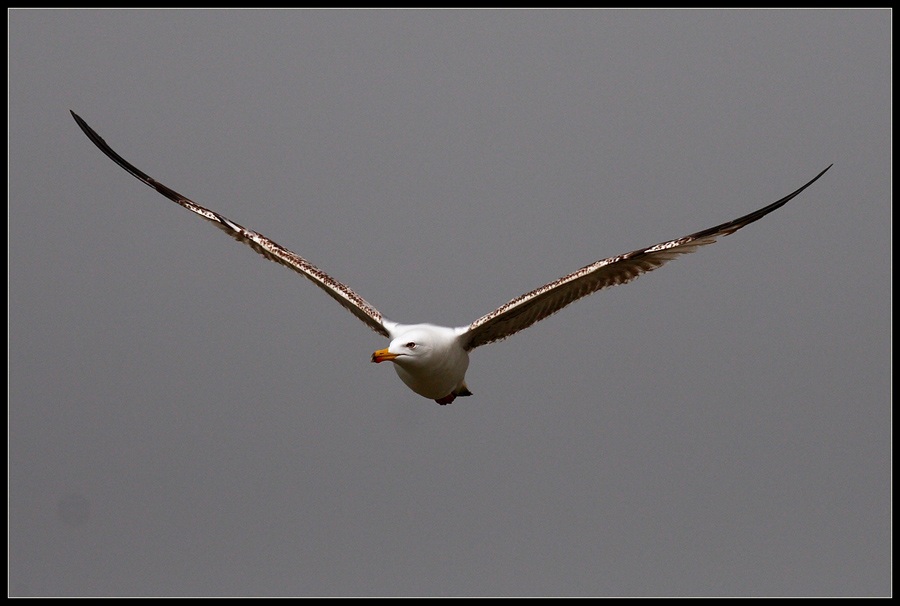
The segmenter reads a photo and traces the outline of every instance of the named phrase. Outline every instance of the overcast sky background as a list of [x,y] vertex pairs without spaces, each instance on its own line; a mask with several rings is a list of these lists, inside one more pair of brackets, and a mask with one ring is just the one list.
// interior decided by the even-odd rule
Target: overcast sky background
[[[882,596],[891,594],[891,13],[887,11],[10,11],[9,23],[9,593],[38,596],[587,595]],[[833,162],[835,167],[785,208],[738,233],[630,284],[595,294],[507,341],[474,350],[467,381],[475,395],[442,407],[407,390],[389,366],[369,364],[370,353],[388,344],[304,279],[262,258],[132,178],[98,151],[71,120],[74,109],[124,157],[161,182],[298,252],[352,287],[392,320],[463,325],[528,290],[596,260],[731,220],[788,194]]]

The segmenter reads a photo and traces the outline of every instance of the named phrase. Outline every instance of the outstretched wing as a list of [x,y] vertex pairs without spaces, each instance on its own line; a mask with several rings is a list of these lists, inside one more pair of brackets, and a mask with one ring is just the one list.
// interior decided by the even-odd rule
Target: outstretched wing
[[832,165],[828,167],[807,183],[789,195],[763,208],[734,220],[690,235],[595,262],[512,300],[497,309],[473,322],[459,337],[466,350],[503,339],[534,324],[579,299],[606,287],[626,283],[647,272],[651,271],[684,254],[693,252],[699,247],[713,243],[719,238],[733,233],[779,208],[795,197],[821,177]]
[[246,228],[213,211],[201,206],[142,172],[119,155],[77,114],[71,112],[74,119],[91,141],[107,156],[132,175],[179,205],[209,221],[237,240],[248,245],[266,258],[294,270],[313,282],[376,332],[386,337],[391,336],[381,313],[346,285],[335,279],[299,255],[281,246],[262,235]]

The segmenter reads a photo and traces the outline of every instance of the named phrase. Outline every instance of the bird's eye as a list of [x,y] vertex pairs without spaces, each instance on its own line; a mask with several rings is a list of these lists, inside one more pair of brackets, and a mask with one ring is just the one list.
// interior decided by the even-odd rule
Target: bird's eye
[[409,349],[415,349],[417,344],[414,342],[409,342],[404,345]]

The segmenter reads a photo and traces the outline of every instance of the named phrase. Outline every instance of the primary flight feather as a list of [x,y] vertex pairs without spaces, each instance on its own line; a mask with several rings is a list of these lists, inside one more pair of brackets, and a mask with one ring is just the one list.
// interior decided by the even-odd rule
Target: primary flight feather
[[175,203],[211,222],[237,240],[246,244],[268,259],[286,266],[310,280],[377,333],[392,340],[390,346],[372,353],[372,362],[392,361],[398,375],[411,390],[440,404],[450,404],[456,397],[472,395],[464,380],[469,361],[468,352],[477,347],[506,338],[547,317],[573,302],[606,287],[623,284],[672,260],[735,232],[786,204],[821,177],[831,166],[826,168],[804,185],[782,199],[732,221],[679,238],[595,262],[510,301],[466,326],[453,328],[426,324],[406,325],[390,321],[348,286],[335,279],[299,255],[211,210],[201,206],[142,172],[119,155],[78,115],[71,112],[77,124],[99,149],[122,168]]

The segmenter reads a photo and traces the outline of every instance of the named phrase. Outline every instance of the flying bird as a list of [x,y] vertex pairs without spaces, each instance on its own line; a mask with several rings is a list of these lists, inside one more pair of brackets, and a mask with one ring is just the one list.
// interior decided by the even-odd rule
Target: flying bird
[[623,284],[674,259],[731,234],[783,206],[821,177],[831,166],[826,168],[803,186],[777,201],[737,219],[686,236],[597,261],[515,298],[466,326],[448,327],[426,324],[403,324],[389,320],[348,286],[335,279],[296,253],[285,248],[266,237],[198,204],[147,175],[120,156],[78,115],[71,112],[79,127],[102,152],[133,176],[184,208],[211,222],[235,239],[248,245],[265,258],[290,268],[310,280],[378,334],[391,340],[389,346],[373,352],[371,362],[392,362],[399,377],[413,392],[444,405],[453,402],[456,397],[473,395],[466,384],[465,374],[469,364],[469,353],[477,347],[504,339],[555,313],[575,301],[606,287]]

